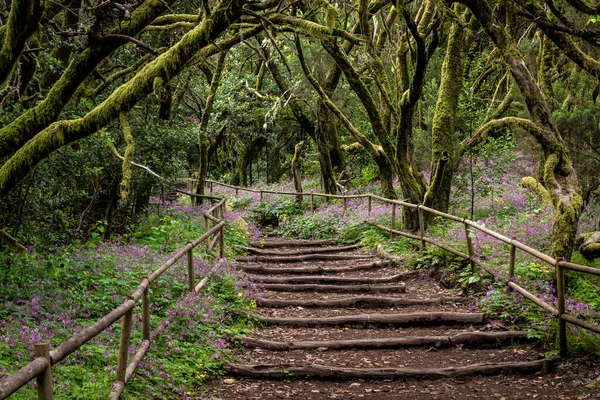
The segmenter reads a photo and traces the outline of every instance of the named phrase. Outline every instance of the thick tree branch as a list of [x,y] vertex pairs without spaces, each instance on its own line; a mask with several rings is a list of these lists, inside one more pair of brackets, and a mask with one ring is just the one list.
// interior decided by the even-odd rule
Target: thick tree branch
[[[59,79],[52,87],[45,99],[36,106],[30,109],[12,122],[0,130],[0,159],[11,155],[39,132],[56,120],[77,89],[102,61],[127,41],[123,39],[112,39],[103,41],[95,42],[77,54]],[[168,5],[175,0],[145,0],[131,15],[130,20],[122,24],[121,28],[115,33],[134,37],[146,26],[166,10]]]
[[172,78],[182,69],[191,58],[210,43],[241,15],[242,0],[226,0],[216,4],[210,18],[204,20],[194,29],[182,37],[180,41],[159,57],[151,62],[144,68],[131,80],[117,89],[108,99],[80,119],[55,122],[37,135],[14,154],[0,169],[0,198],[4,197],[33,167],[55,150],[67,144],[85,137],[93,133],[116,117],[119,113],[128,111],[140,100],[153,90],[154,79],[161,79],[168,82]]
[[295,39],[295,43],[299,61],[303,71],[307,79],[319,96],[321,100],[328,108],[335,115],[354,138],[372,157],[379,157],[381,154],[381,149],[370,141],[361,133],[357,130],[349,120],[330,99],[310,70],[306,62],[299,37],[296,34]]
[[43,9],[40,0],[12,0],[8,21],[4,30],[2,47],[0,49],[0,87],[2,87],[11,74],[24,48],[27,41],[36,30],[43,13]]

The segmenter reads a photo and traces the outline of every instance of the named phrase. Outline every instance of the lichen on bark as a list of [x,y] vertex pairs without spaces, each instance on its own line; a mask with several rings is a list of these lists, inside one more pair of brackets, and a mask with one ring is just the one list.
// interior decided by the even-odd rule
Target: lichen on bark
[[127,199],[130,188],[132,176],[132,163],[135,150],[135,146],[133,137],[126,113],[122,112],[120,115],[120,120],[126,145],[126,148],[122,164],[122,180],[120,186],[120,193],[121,199]]

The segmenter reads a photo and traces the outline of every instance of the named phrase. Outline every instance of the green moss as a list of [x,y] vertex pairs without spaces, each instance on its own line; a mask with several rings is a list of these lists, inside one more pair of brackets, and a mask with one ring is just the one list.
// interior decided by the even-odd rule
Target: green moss
[[130,125],[129,125],[126,113],[120,113],[120,119],[126,144],[126,148],[122,165],[122,180],[120,186],[120,194],[122,199],[126,199],[128,195],[132,177],[132,165],[135,148],[133,137],[131,131]]
[[161,95],[164,85],[164,80],[160,77],[158,77],[154,79],[153,86],[153,91],[155,95],[159,98],[161,97]]
[[552,199],[548,190],[541,185],[535,178],[529,176],[522,178],[521,183],[522,186],[534,192],[539,199],[546,205],[552,205]]

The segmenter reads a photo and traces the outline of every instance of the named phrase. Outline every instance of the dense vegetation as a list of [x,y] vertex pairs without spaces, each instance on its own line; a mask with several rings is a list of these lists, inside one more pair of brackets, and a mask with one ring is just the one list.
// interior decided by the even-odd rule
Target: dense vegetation
[[[331,193],[369,192],[425,205],[475,220],[554,256],[594,266],[600,253],[600,62],[600,5],[587,0],[482,0],[342,1],[142,0],[138,1],[8,0],[0,3],[0,297],[0,371],[3,377],[28,362],[33,341],[61,341],[117,305],[139,279],[175,249],[204,232],[198,211],[173,194],[173,187],[195,177],[194,192],[204,195],[209,177],[236,185]],[[362,201],[349,202],[347,211],[333,201],[310,213],[293,199],[241,197],[230,201],[227,228],[228,256],[262,225],[298,237],[335,237],[343,241],[386,245],[414,267],[444,265],[453,282],[482,297],[480,308],[529,327],[532,335],[553,339],[554,329],[543,314],[443,252],[418,253],[407,239],[392,240],[366,223],[366,206]],[[245,280],[230,263],[221,263],[208,293],[187,298],[181,269],[168,278],[180,283],[155,289],[172,302],[155,304],[158,317],[175,311],[183,322],[193,314],[205,329],[173,329],[143,366],[144,373],[127,389],[134,398],[149,388],[146,379],[155,379],[156,396],[170,396],[200,382],[216,361],[227,359],[221,338],[246,324],[231,317],[227,308],[251,309],[250,296],[237,296]],[[117,328],[58,368],[58,386],[69,387],[75,398],[103,397],[113,374]],[[600,309],[598,281],[569,274],[569,308],[587,316]],[[554,303],[554,271],[523,258],[518,275],[529,289]],[[464,247],[464,230],[428,218],[428,230],[443,242]],[[498,246],[483,237],[473,237],[477,249],[500,274],[507,268]],[[404,208],[398,222],[409,232],[418,229],[417,214]],[[375,204],[368,219],[389,221],[389,209]],[[578,346],[598,352],[597,338],[582,334]],[[198,254],[197,273],[207,273],[206,254]],[[201,369],[179,360],[192,354]]]

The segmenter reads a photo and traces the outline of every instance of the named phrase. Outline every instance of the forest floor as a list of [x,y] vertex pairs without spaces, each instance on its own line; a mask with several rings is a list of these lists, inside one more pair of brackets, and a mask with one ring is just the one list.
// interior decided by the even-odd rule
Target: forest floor
[[255,311],[261,322],[249,337],[238,337],[241,346],[235,362],[225,366],[225,374],[210,381],[192,398],[205,400],[236,399],[333,399],[366,398],[462,399],[475,398],[506,399],[600,399],[600,381],[593,371],[594,360],[582,358],[556,363],[545,358],[542,343],[527,339],[524,332],[514,331],[476,312],[471,300],[457,291],[443,288],[426,272],[402,271],[387,261],[361,249],[341,249],[328,245],[315,246],[311,243],[268,238],[260,243],[263,247],[250,256],[240,258],[241,264],[254,281],[266,287]]

